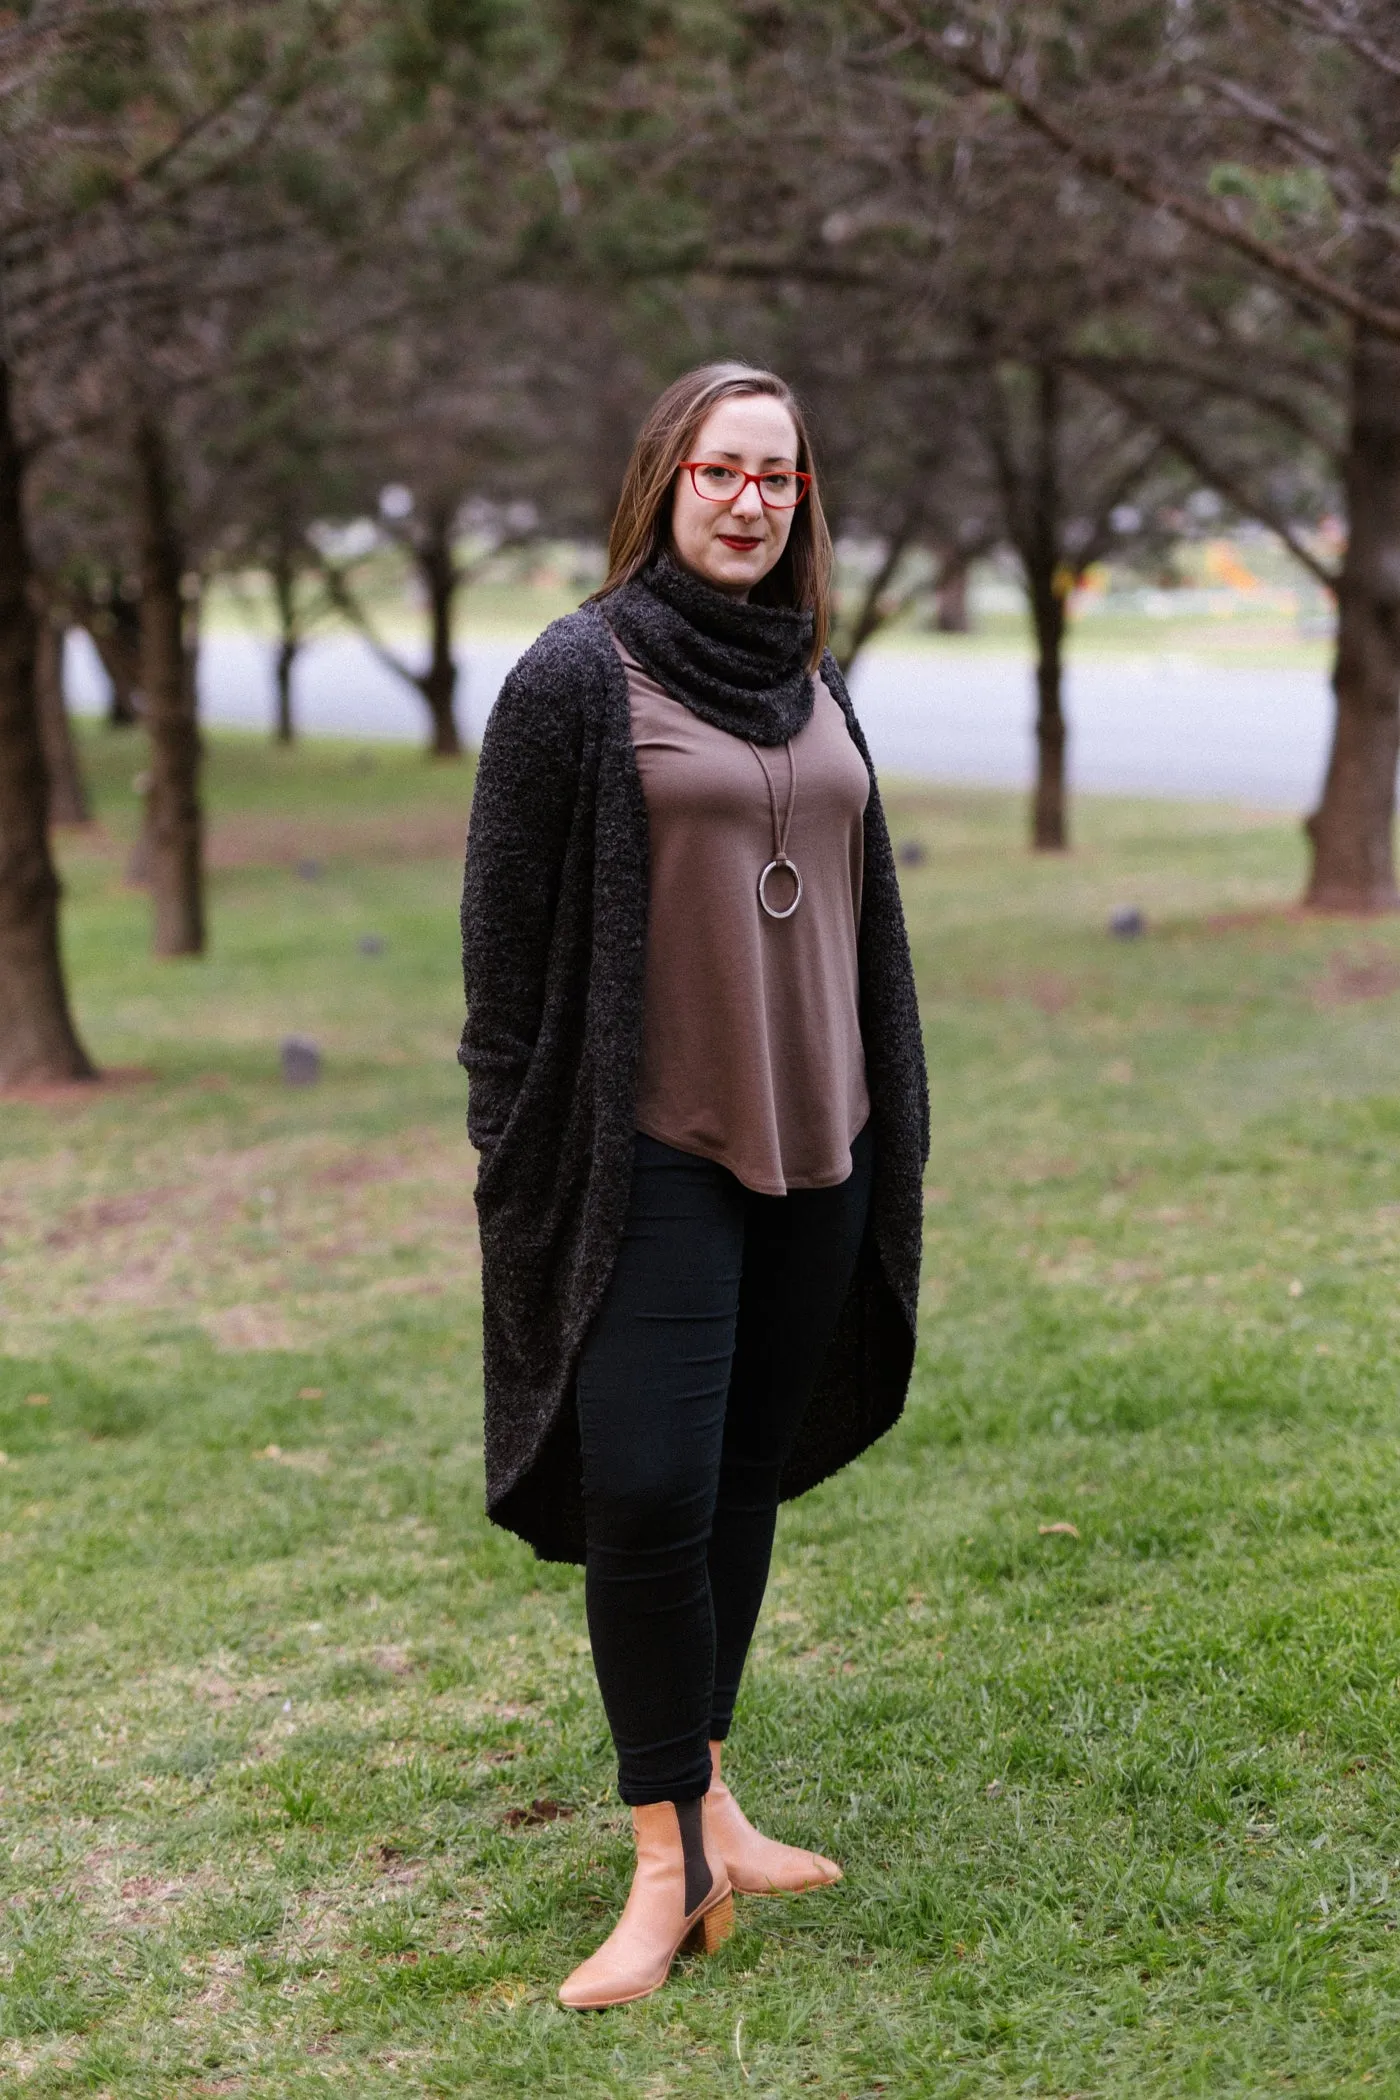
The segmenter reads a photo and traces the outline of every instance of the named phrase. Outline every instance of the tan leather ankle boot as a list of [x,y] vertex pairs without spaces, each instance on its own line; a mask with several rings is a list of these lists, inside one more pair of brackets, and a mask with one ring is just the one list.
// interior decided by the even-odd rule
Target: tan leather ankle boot
[[573,2009],[598,2009],[647,1997],[665,1982],[678,1951],[713,1953],[734,1930],[734,1906],[729,1878],[706,1828],[701,1801],[687,1803],[660,1803],[632,1809],[637,1860],[631,1890],[621,1917],[608,1939],[559,1987],[559,2002]]
[[751,1826],[720,1775],[722,1745],[711,1741],[712,1783],[705,1800],[705,1818],[713,1849],[718,1852],[734,1890],[749,1894],[791,1893],[840,1881],[843,1872],[835,1863],[821,1856],[768,1839]]

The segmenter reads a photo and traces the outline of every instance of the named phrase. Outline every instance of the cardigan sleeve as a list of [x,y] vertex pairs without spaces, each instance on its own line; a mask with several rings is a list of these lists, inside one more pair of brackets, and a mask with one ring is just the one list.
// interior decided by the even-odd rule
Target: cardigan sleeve
[[547,967],[559,885],[578,785],[580,754],[578,712],[567,694],[548,690],[527,658],[508,678],[493,708],[483,740],[471,809],[461,912],[463,963],[467,1016],[458,1056],[469,1076],[468,1136],[478,1150],[487,1151],[506,1125],[534,1049],[544,1007]]

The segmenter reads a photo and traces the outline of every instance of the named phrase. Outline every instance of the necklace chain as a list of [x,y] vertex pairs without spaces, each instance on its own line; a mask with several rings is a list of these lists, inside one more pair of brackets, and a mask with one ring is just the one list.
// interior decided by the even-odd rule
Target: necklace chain
[[[786,811],[780,819],[776,784],[768,765],[759,749],[751,740],[747,740],[763,774],[768,792],[773,832],[773,857],[761,872],[758,881],[758,898],[762,909],[770,918],[785,919],[792,916],[801,901],[802,881],[800,872],[787,854],[787,841],[795,809],[797,790],[797,769],[795,752],[790,738],[784,744],[789,766],[789,788]],[[769,878],[778,869],[788,870],[796,884],[796,892],[790,905],[784,910],[775,909],[768,901],[765,887]]]

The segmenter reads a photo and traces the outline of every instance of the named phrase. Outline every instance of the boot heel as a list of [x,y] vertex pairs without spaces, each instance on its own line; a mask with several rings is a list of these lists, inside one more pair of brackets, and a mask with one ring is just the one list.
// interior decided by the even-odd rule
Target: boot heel
[[735,1913],[733,1897],[730,1892],[716,1905],[697,1920],[684,1941],[682,1951],[690,1953],[714,1954],[735,1930]]

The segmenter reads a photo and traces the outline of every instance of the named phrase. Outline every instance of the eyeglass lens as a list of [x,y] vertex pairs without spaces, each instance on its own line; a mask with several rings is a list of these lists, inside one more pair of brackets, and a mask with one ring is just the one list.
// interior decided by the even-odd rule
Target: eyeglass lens
[[740,470],[719,462],[689,462],[689,473],[696,493],[708,500],[720,502],[733,500],[750,479],[757,484],[762,502],[769,508],[794,508],[805,491],[807,478],[800,473],[778,470],[762,475],[745,475]]

